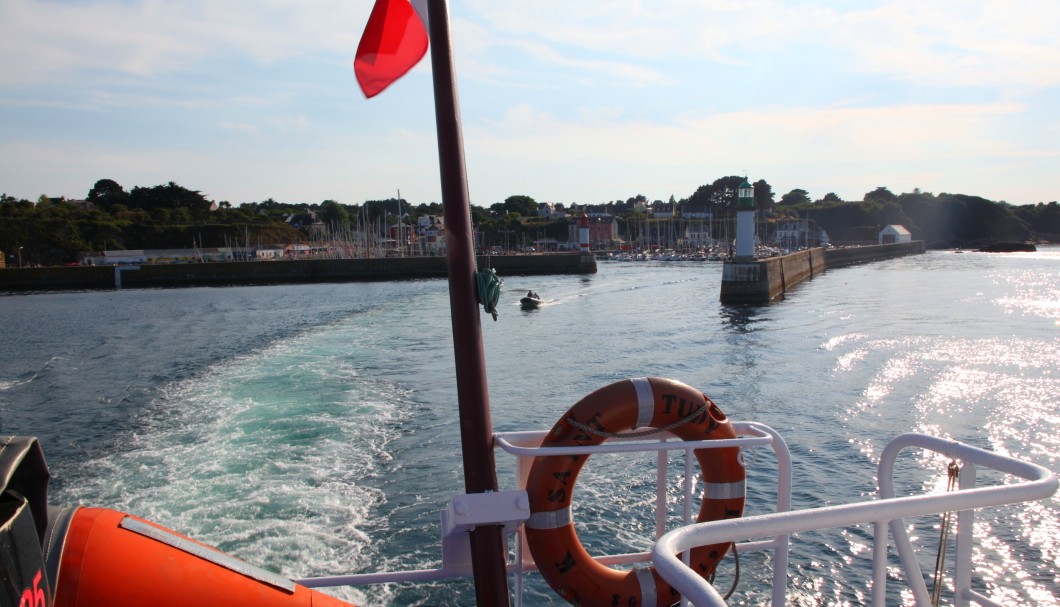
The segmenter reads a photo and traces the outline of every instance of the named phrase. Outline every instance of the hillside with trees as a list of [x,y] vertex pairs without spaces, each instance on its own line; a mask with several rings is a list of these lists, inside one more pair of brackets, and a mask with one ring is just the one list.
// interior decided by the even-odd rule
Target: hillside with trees
[[918,191],[896,195],[882,187],[866,194],[862,201],[855,203],[841,201],[833,193],[811,204],[804,201],[780,208],[812,219],[838,241],[860,239],[850,231],[872,226],[874,235],[881,226],[898,223],[909,229],[915,240],[924,240],[929,247],[978,246],[1002,241],[1019,242],[1030,240],[1046,240],[1057,241],[1060,237],[1060,207],[1056,202],[1016,207],[975,196],[960,194],[929,194]]
[[[345,238],[355,232],[415,225],[421,216],[443,216],[441,203],[412,205],[399,199],[375,200],[350,205],[331,200],[308,204],[281,203],[271,199],[234,206],[226,201],[216,202],[174,183],[127,190],[111,179],[100,179],[81,200],[42,196],[35,201],[0,196],[0,249],[11,263],[17,253],[26,265],[54,265],[76,263],[80,255],[88,251],[270,245]],[[1004,241],[1060,241],[1060,207],[1056,201],[1018,207],[971,195],[921,192],[895,194],[883,186],[865,194],[861,201],[843,201],[832,192],[814,201],[806,190],[794,189],[777,199],[769,183],[761,179],[753,184],[760,238],[768,239],[777,222],[788,219],[806,220],[827,231],[834,243],[871,240],[883,225],[900,224],[930,247],[969,247]],[[559,216],[540,216],[539,202],[526,195],[514,195],[487,208],[472,206],[473,222],[485,245],[516,249],[540,239],[567,240],[570,225],[564,214],[577,215],[589,208],[601,209],[617,219],[621,238],[633,241],[634,230],[651,222],[680,222],[682,209],[708,208],[716,238],[733,233],[729,227],[735,216],[740,176],[726,176],[700,187],[686,198],[650,201],[642,195],[593,205],[555,203],[552,207]],[[666,219],[657,219],[654,210],[668,207]]]

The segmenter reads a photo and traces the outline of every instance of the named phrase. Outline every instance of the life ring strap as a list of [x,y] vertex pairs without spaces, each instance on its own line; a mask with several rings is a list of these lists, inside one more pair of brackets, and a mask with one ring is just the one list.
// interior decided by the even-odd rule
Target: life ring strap
[[554,529],[566,526],[573,523],[572,508],[569,506],[559,510],[532,513],[529,518],[525,521],[525,525],[531,529]]
[[640,607],[656,607],[656,586],[654,576],[651,569],[636,568],[634,573],[639,584],[641,597]]
[[636,391],[638,412],[637,419],[634,429],[644,427],[650,426],[655,412],[655,397],[650,383],[647,377],[631,378],[631,381]]
[[709,482],[705,482],[704,497],[713,500],[744,499],[746,494],[746,479],[727,483]]

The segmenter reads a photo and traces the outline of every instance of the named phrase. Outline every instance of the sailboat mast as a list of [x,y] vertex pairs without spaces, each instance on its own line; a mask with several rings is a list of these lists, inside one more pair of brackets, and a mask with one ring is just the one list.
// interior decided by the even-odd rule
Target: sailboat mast
[[404,257],[404,245],[403,230],[404,226],[403,221],[403,208],[400,189],[397,189],[397,206],[398,210],[397,214],[398,218],[397,233],[397,246],[399,250],[399,257]]
[[[449,23],[447,0],[429,0],[429,32],[439,153],[440,176],[446,232],[447,260],[465,487],[468,494],[498,491],[496,468],[492,446],[492,431],[480,314],[476,293],[477,285],[472,226]],[[477,603],[480,607],[505,607],[509,605],[503,527],[499,525],[478,526],[470,532],[471,556]]]

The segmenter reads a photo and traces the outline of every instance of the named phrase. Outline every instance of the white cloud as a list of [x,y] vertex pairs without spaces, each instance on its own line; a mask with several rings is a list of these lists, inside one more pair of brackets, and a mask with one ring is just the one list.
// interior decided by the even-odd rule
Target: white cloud
[[310,121],[308,117],[304,115],[286,115],[273,117],[273,124],[278,131],[282,133],[303,133],[309,130],[310,126]]
[[706,63],[741,64],[761,55],[799,55],[809,46],[834,55],[853,73],[864,72],[925,86],[1055,86],[1060,80],[1060,38],[1054,31],[1060,20],[1060,4],[1052,0],[991,0],[948,2],[913,0],[893,0],[866,7],[862,3],[798,2],[767,0],[741,2],[659,1],[570,2],[563,0],[540,0],[529,4],[475,0],[471,10],[486,26],[481,30],[490,32],[490,46],[514,45],[531,50],[537,60],[562,67],[572,51],[600,53],[613,62],[622,58],[646,72],[655,61],[671,62],[675,58],[696,58]]
[[[796,187],[824,189],[810,192],[819,197],[830,191],[858,199],[866,192],[889,181],[899,192],[917,187],[937,189],[945,176],[948,191],[970,191],[971,182],[963,186],[957,181],[968,178],[961,167],[980,167],[1029,156],[1056,156],[1056,152],[1001,139],[1008,119],[1022,109],[1014,103],[998,103],[982,105],[941,104],[886,107],[782,108],[705,115],[672,125],[643,122],[612,122],[602,118],[565,123],[549,114],[524,105],[510,110],[504,120],[469,133],[469,148],[474,151],[478,174],[511,177],[513,165],[522,174],[577,201],[599,202],[591,193],[601,189],[600,179],[611,179],[632,189],[616,188],[627,196],[637,191],[652,198],[683,197],[715,178],[747,171],[772,183],[780,194]],[[1004,192],[1005,184],[982,181],[980,195]]]
[[834,42],[851,53],[850,67],[928,86],[1048,87],[1060,84],[1060,40],[1055,31],[1055,25],[1060,22],[1060,4],[1050,1],[1028,0],[972,2],[921,2],[901,0],[868,9],[835,15],[831,25],[835,33]]
[[[336,1],[318,2],[268,2],[191,0],[187,2],[140,1],[134,2],[40,2],[33,0],[6,0],[0,6],[0,36],[5,42],[0,48],[0,77],[7,85],[58,81],[83,71],[99,73],[114,72],[143,77],[157,76],[175,71],[194,69],[233,53],[249,61],[265,63],[324,50],[353,53],[362,25],[372,4],[366,0],[356,3]],[[351,27],[335,27],[335,23],[350,23]]]
[[260,133],[257,127],[253,124],[243,123],[222,122],[218,124],[219,128],[241,134],[248,137],[255,138],[260,137]]
[[[794,54],[807,44],[847,58],[846,68],[924,85],[1055,86],[1060,80],[1060,39],[1053,30],[1060,19],[1060,5],[1052,0],[933,2],[894,0],[865,8],[859,4],[837,8],[835,3],[752,0],[744,2],[704,2],[700,0],[581,2],[546,0],[522,3],[470,0],[453,8],[458,47],[470,55],[468,66],[486,66],[491,56],[507,62],[513,56],[498,49],[513,49],[538,63],[650,85],[674,77],[662,74],[662,64],[688,57],[706,63],[741,64],[764,54]],[[6,83],[54,81],[81,70],[149,77],[181,70],[196,70],[228,55],[262,63],[317,53],[352,54],[372,1],[257,2],[192,0],[188,2],[37,2],[33,0],[6,0],[0,7],[0,76]],[[482,71],[505,73],[515,66],[502,63]]]

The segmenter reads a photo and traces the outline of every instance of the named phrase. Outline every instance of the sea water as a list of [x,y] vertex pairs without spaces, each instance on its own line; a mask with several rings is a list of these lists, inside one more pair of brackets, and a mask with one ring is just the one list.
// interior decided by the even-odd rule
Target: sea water
[[[463,487],[452,340],[446,280],[401,282],[0,295],[0,432],[39,436],[52,472],[51,503],[105,506],[137,514],[291,578],[440,566],[439,512]],[[794,457],[795,509],[870,499],[875,489],[875,464],[886,441],[907,430],[933,433],[1035,462],[1056,472],[1060,466],[1060,249],[1045,246],[1037,253],[1003,254],[936,252],[830,271],[794,288],[780,304],[751,307],[721,306],[718,263],[601,262],[596,275],[505,278],[498,321],[482,315],[493,424],[496,431],[547,429],[575,402],[599,387],[628,377],[657,376],[681,380],[707,393],[730,418],[768,423],[785,437]],[[1003,604],[1060,606],[1060,499],[983,511],[978,515],[975,586]],[[654,458],[596,456],[584,467],[573,503],[577,528],[590,553],[646,551],[651,546]],[[800,534],[792,539],[789,605],[856,605],[868,602],[871,527]],[[332,589],[328,591],[364,605],[472,605],[475,595],[468,581]],[[945,490],[947,460],[916,454],[899,458],[899,493]],[[775,495],[766,483],[776,466],[767,449],[749,454],[748,513],[770,512]],[[764,605],[770,559],[744,554],[733,605]],[[934,562],[940,521],[937,517],[909,522],[928,572]],[[524,596],[530,605],[565,604],[534,574]],[[520,310],[518,298],[532,288],[547,301],[538,310]],[[513,463],[497,455],[502,489],[513,484]],[[716,584],[727,589],[734,572],[727,562]],[[679,480],[673,479],[670,502],[678,513]],[[892,581],[893,603],[908,599]]]

